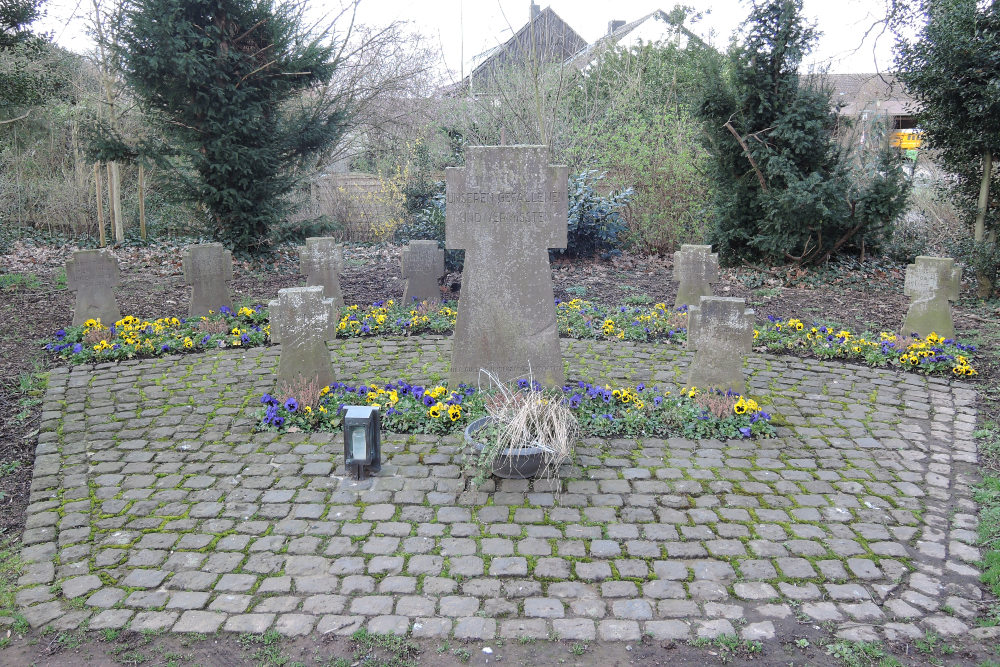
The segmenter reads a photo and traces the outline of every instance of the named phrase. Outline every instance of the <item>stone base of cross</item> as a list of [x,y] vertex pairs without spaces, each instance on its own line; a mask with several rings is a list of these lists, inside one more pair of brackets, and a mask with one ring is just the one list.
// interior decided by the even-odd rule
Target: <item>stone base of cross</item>
[[111,327],[122,317],[112,289],[121,284],[121,275],[118,263],[114,255],[104,250],[84,250],[74,252],[66,264],[67,287],[76,293],[72,325],[82,325],[89,319],[99,319],[104,326]]
[[904,294],[912,299],[906,314],[901,333],[905,338],[915,334],[921,338],[925,338],[933,332],[944,338],[954,338],[955,332],[950,302],[959,298],[962,268],[955,265],[953,258],[918,256],[914,264],[908,265],[904,285]]
[[685,305],[698,306],[700,297],[713,295],[712,284],[718,282],[718,273],[719,269],[718,254],[712,253],[710,245],[696,245],[684,244],[679,251],[674,252],[673,279],[679,283],[677,295],[675,302],[675,308]]
[[308,286],[278,290],[278,299],[269,303],[271,340],[281,345],[279,356],[278,381],[287,385],[301,382],[316,383],[319,389],[336,381],[327,341],[335,338],[339,312],[332,299],[324,298],[322,286]]
[[690,308],[688,327],[688,348],[694,350],[694,357],[688,370],[687,385],[703,389],[729,390],[742,394],[745,390],[745,379],[743,373],[744,356],[752,350],[754,319],[754,311],[746,308],[745,300],[740,298],[716,297],[702,297],[698,305]]
[[565,248],[567,241],[568,199],[566,166],[550,166],[547,146],[467,147],[465,168],[447,168],[446,248],[466,250],[450,374],[451,385],[478,382],[481,368],[490,371],[504,381],[529,377],[548,386],[562,386],[564,379],[548,253],[549,248]]

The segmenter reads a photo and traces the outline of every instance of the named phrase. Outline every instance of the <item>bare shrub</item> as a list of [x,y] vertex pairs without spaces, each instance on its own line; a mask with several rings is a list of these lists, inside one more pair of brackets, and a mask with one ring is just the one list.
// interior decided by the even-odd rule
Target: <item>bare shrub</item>
[[524,449],[536,447],[544,451],[542,477],[551,478],[555,476],[560,465],[571,456],[573,443],[579,434],[579,424],[570,409],[556,396],[545,392],[515,388],[499,381],[497,377],[485,370],[480,370],[489,378],[491,386],[497,391],[486,400],[485,407],[498,429],[496,441],[485,446],[481,465],[493,466],[496,461],[512,457]]
[[199,332],[218,335],[228,333],[230,330],[229,324],[223,320],[206,320],[198,323],[196,327]]
[[734,407],[738,400],[738,396],[730,393],[720,393],[712,391],[697,394],[695,398],[695,403],[701,407],[707,410],[717,418],[723,419],[734,414]]
[[92,346],[97,344],[104,340],[106,340],[110,334],[110,330],[106,328],[102,328],[98,329],[93,329],[84,334],[83,341],[88,346]]
[[325,386],[315,379],[299,376],[290,381],[284,381],[279,383],[277,390],[278,395],[284,402],[293,397],[298,403],[301,409],[307,406],[313,409],[318,408],[320,401],[321,393]]

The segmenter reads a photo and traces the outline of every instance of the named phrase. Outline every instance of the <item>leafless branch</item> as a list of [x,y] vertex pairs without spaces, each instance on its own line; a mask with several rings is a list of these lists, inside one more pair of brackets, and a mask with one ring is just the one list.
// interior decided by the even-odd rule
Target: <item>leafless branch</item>
[[744,140],[735,129],[732,125],[730,120],[723,124],[736,139],[744,151],[744,153],[754,170],[760,185],[763,191],[767,192],[768,188],[763,175],[756,162],[752,156],[747,145]]

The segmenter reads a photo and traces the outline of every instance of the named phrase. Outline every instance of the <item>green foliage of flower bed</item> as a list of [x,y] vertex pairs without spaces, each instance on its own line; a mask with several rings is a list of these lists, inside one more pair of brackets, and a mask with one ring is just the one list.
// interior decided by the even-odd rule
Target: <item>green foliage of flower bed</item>
[[[550,399],[564,402],[578,419],[583,435],[604,437],[673,436],[726,439],[774,436],[775,432],[770,416],[753,400],[733,393],[705,392],[693,388],[675,393],[641,385],[634,387],[601,386],[580,381],[557,390],[547,390],[521,379],[518,384],[519,390],[537,392]],[[491,393],[463,385],[452,391],[443,386],[426,387],[401,381],[387,384],[365,383],[357,385],[338,383],[325,388],[314,397],[263,395],[258,429],[284,431],[337,431],[342,425],[340,410],[345,405],[377,405],[381,408],[383,428],[391,432],[443,434],[462,431],[468,423],[486,414],[484,403]]]
[[809,326],[794,318],[784,321],[769,316],[769,326],[754,331],[755,344],[764,346],[771,352],[795,351],[808,353],[821,358],[833,358],[861,361],[871,366],[884,367],[890,366],[926,374],[940,374],[968,377],[978,374],[969,361],[976,348],[951,339],[945,339],[933,333],[924,338],[902,338],[893,333],[883,332],[876,335],[864,334],[858,335],[838,327],[819,323]]

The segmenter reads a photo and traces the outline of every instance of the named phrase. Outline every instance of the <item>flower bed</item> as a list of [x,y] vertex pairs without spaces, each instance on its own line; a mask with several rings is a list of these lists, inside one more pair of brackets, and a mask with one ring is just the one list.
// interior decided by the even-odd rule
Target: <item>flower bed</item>
[[[207,317],[185,319],[165,318],[149,321],[128,316],[108,328],[98,321],[90,320],[84,325],[59,330],[53,339],[43,341],[45,348],[72,363],[88,363],[200,351],[225,347],[250,347],[270,343],[267,309],[258,306],[233,312],[226,308]],[[924,339],[903,339],[887,332],[871,335],[854,333],[822,322],[808,326],[798,319],[780,320],[769,316],[769,325],[754,331],[755,344],[770,352],[799,354],[859,361],[870,365],[933,374],[972,377],[977,373],[971,362],[976,347],[932,334]],[[672,310],[662,303],[647,307],[606,308],[578,299],[556,303],[557,322],[560,335],[578,339],[682,342],[686,339],[687,307]],[[390,300],[364,308],[355,305],[344,307],[337,329],[337,338],[447,334],[454,330],[458,306],[453,303],[430,307],[425,303],[404,307]]]
[[87,320],[83,325],[73,326],[58,330],[52,340],[44,341],[46,349],[73,363],[90,363],[156,356],[174,353],[188,353],[228,347],[255,347],[269,342],[270,332],[266,309],[259,306],[252,308],[242,307],[236,313],[227,307],[207,316],[190,318],[161,318],[153,321],[127,316],[108,327],[98,319]]
[[[775,432],[770,416],[752,399],[732,393],[706,392],[691,388],[674,393],[654,387],[616,387],[595,385],[581,381],[558,390],[544,390],[538,385],[530,386],[525,379],[518,382],[520,389],[540,392],[549,399],[564,402],[578,419],[583,435],[605,437],[672,436],[730,439],[773,436]],[[307,405],[296,396],[275,397],[265,393],[261,400],[258,428],[262,430],[293,431],[335,431],[341,428],[341,408],[346,405],[378,405],[382,411],[382,423],[385,430],[403,433],[449,433],[462,431],[468,423],[486,414],[484,403],[490,393],[463,384],[453,392],[442,386],[425,387],[401,381],[387,384],[365,383],[354,385],[339,383],[326,387]]]
[[863,361],[869,365],[882,367],[893,366],[906,370],[929,374],[947,374],[964,377],[978,374],[969,361],[976,348],[951,339],[945,339],[933,333],[922,339],[915,336],[908,339],[884,331],[874,337],[858,336],[847,330],[819,323],[809,326],[794,318],[784,321],[769,316],[770,325],[763,329],[754,329],[755,342],[772,352],[804,352],[822,358],[834,358]]
[[580,299],[574,299],[567,302],[556,301],[558,329],[561,335],[573,338],[592,339],[647,341],[658,339],[666,339],[679,343],[686,340],[687,316],[687,305],[672,310],[663,303],[656,304],[651,307],[631,307],[605,308]]

